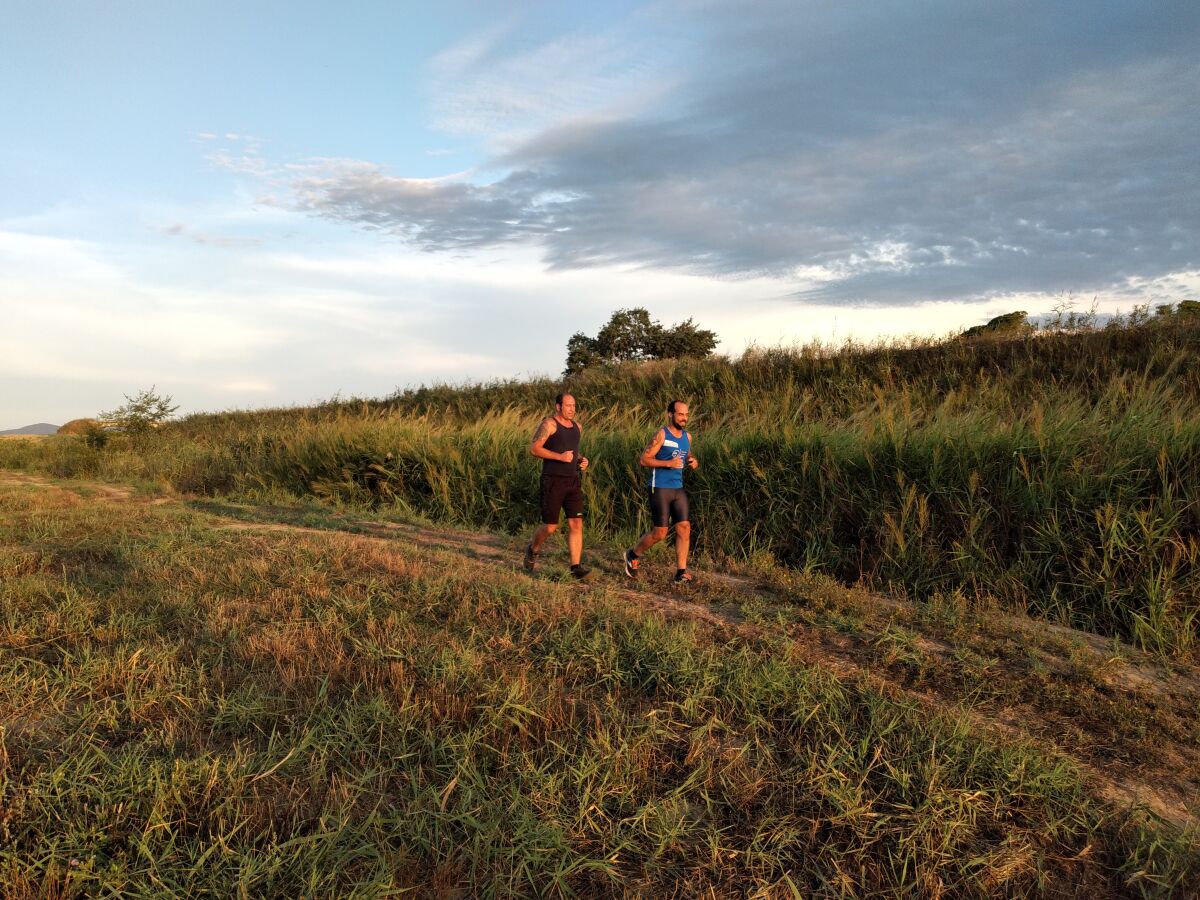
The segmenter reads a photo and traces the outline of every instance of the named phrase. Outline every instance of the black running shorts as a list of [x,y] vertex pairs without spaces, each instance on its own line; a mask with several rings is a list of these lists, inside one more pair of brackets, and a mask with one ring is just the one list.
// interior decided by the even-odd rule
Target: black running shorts
[[541,475],[540,490],[540,508],[543,522],[547,524],[558,524],[561,511],[565,510],[567,518],[580,518],[583,514],[583,497],[579,475],[563,476],[545,473]]
[[689,520],[688,496],[685,490],[681,488],[651,488],[650,493],[650,506],[652,520],[654,527],[666,527],[672,522],[678,523]]

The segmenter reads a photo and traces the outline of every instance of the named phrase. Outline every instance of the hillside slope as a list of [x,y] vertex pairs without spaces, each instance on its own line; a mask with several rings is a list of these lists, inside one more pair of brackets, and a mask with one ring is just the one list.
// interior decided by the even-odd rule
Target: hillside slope
[[[594,370],[574,383],[586,432],[584,451],[594,463],[585,480],[589,535],[630,543],[645,526],[644,475],[635,462],[670,395],[691,401],[699,470],[688,475],[698,555],[712,561],[762,559],[934,603],[954,596],[981,607],[996,604],[1168,654],[1195,654],[1200,642],[1200,326],[1185,321],[1073,334],[1039,334],[1014,339],[914,343],[898,347],[753,351],[736,361],[661,362]],[[72,440],[0,448],[0,464],[48,472],[162,481],[181,491],[216,496],[319,498],[332,503],[397,508],[456,525],[522,532],[537,518],[537,463],[527,455],[528,441],[559,384],[511,383],[416,390],[379,402],[333,403],[318,408],[188,417],[144,441],[117,435],[102,449]]]
[[58,433],[59,427],[48,423],[36,423],[36,424],[25,426],[21,428],[0,431],[0,436],[19,435],[52,435]]
[[511,897],[553,890],[591,896],[800,892],[807,896],[1184,896],[1199,877],[1200,671],[1008,614],[912,604],[776,568],[708,578],[694,593],[665,591],[667,569],[651,555],[643,584],[630,585],[617,573],[615,548],[597,549],[601,580],[584,590],[548,575],[533,579],[518,570],[519,542],[502,536],[336,512],[320,505],[267,506],[144,495],[118,485],[0,477],[0,568],[8,617],[0,633],[0,708],[8,805],[0,877],[12,890],[73,896],[109,891],[373,893],[410,887],[447,897],[466,890]]

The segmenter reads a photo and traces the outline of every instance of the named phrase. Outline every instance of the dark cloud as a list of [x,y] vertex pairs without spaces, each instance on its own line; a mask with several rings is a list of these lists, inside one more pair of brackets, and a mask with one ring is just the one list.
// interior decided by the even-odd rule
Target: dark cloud
[[296,208],[333,219],[394,232],[427,249],[461,249],[492,245],[544,233],[546,211],[537,209],[526,191],[519,187],[520,178],[511,178],[498,184],[481,187],[462,182],[394,178],[384,173],[379,167],[358,163],[330,163],[318,172],[297,178],[291,185]]
[[788,277],[801,267],[823,267],[837,276],[818,292],[823,299],[897,303],[1015,291],[1085,290],[1200,267],[1200,164],[1195,117],[1200,104],[1200,5],[1193,3],[952,3],[764,3],[708,9],[689,76],[651,113],[623,120],[567,122],[542,132],[492,163],[504,176],[490,184],[409,181],[366,165],[331,167],[295,182],[295,205],[314,214],[393,232],[428,250],[459,250],[530,239],[541,241],[549,266],[563,268],[613,263],[682,268],[718,276],[769,274]]

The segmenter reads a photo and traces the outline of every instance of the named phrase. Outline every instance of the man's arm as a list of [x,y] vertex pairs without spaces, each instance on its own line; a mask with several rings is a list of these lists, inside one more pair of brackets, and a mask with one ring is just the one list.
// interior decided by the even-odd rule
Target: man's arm
[[687,464],[689,468],[693,470],[698,467],[698,460],[694,453],[695,441],[691,434],[686,432],[689,442],[689,450],[687,458]]
[[557,453],[544,447],[545,441],[554,434],[556,427],[553,417],[546,417],[540,424],[534,435],[529,451],[533,456],[543,459],[566,462],[570,462],[573,457],[571,450],[563,453]]
[[[589,460],[581,454],[579,456],[579,468],[581,472],[586,471],[589,465]],[[575,426],[579,431],[581,440],[582,442],[583,427],[580,422],[576,421]]]
[[639,464],[644,467],[655,468],[682,468],[683,462],[679,459],[660,460],[655,457],[662,446],[665,438],[663,429],[658,429],[648,445],[644,449],[639,459]]

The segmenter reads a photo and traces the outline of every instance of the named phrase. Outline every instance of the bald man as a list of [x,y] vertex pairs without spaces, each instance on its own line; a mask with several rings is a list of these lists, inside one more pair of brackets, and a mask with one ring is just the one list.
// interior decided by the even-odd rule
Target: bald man
[[542,522],[525,551],[524,568],[533,573],[537,568],[537,559],[546,541],[558,528],[561,514],[565,511],[567,523],[567,542],[570,558],[570,574],[581,581],[589,577],[591,570],[582,565],[583,531],[583,496],[581,486],[581,473],[588,468],[589,460],[578,453],[583,427],[575,421],[576,401],[572,395],[565,393],[555,397],[555,413],[541,421],[530,445],[530,454],[543,460],[540,487],[540,507]]

